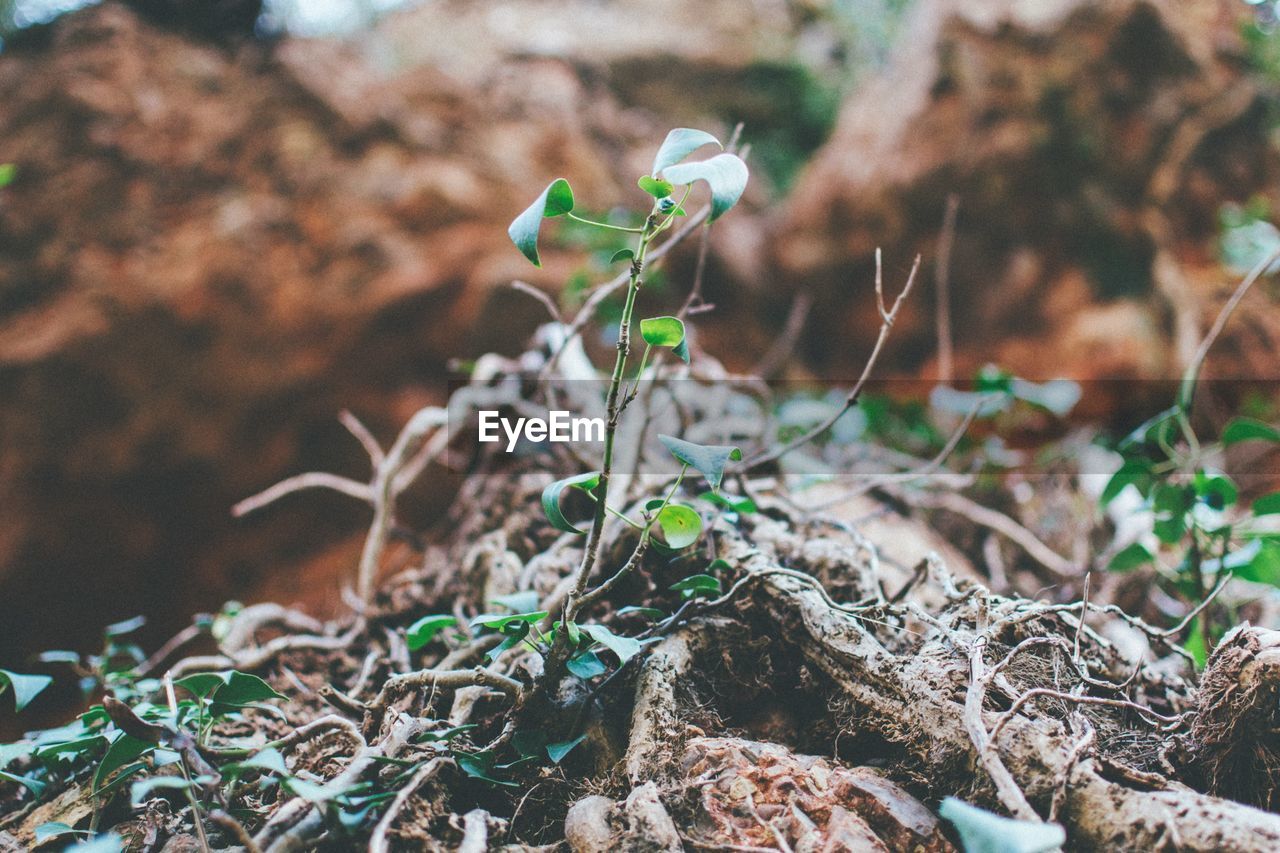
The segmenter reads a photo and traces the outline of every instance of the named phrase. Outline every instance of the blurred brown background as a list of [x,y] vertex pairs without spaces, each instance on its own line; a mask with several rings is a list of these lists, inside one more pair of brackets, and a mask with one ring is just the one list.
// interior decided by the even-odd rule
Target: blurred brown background
[[[860,366],[878,324],[870,289],[875,247],[884,247],[889,282],[897,286],[917,251],[927,258],[921,290],[894,339],[888,366],[897,374],[932,377],[936,364],[932,263],[949,194],[960,199],[951,273],[958,374],[992,360],[1027,377],[1158,379],[1176,376],[1252,250],[1276,237],[1267,221],[1275,194],[1277,57],[1268,6],[1231,0],[1185,3],[1120,0],[683,0],[568,0],[495,3],[430,0],[385,12],[375,5],[267,6],[231,0],[192,2],[108,2],[53,17],[54,6],[11,2],[0,66],[0,160],[17,168],[0,197],[0,666],[23,668],[38,648],[92,648],[104,623],[143,612],[153,642],[229,598],[298,601],[323,612],[357,559],[365,509],[323,492],[292,498],[257,517],[233,522],[231,504],[287,475],[314,468],[362,476],[367,462],[334,416],[349,407],[386,439],[417,406],[443,397],[450,359],[517,350],[546,315],[509,283],[519,277],[554,293],[601,275],[571,234],[544,249],[545,269],[532,270],[506,240],[505,226],[553,176],[569,177],[587,209],[641,199],[633,184],[668,127],[691,124],[724,135],[741,120],[755,178],[745,204],[714,229],[706,297],[719,307],[696,321],[702,345],[734,367],[749,368],[771,344],[801,293],[813,301],[792,371],[839,379]],[[1277,377],[1275,293],[1259,286],[1216,349],[1214,376]],[[456,484],[443,477],[419,485],[409,520],[424,525],[439,514]],[[691,264],[688,252],[674,259],[663,298],[678,304]],[[1146,402],[1126,396],[1096,401],[1094,415]]]

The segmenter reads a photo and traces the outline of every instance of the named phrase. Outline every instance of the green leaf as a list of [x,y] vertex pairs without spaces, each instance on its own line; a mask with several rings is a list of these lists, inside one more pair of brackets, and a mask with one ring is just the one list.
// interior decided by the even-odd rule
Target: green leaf
[[954,825],[961,839],[965,853],[1046,853],[1065,844],[1066,834],[1061,825],[1009,819],[976,807],[954,797],[947,797],[939,809],[939,814]]
[[15,164],[11,163],[0,164],[0,188],[8,186],[16,176],[17,170]]
[[414,622],[406,631],[406,641],[408,648],[412,651],[417,651],[428,645],[442,630],[457,625],[457,620],[454,616],[446,615],[428,615]]
[[260,677],[250,674],[232,670],[226,674],[226,684],[215,691],[212,697],[215,703],[221,705],[242,706],[273,699],[285,699],[286,697],[276,691]]
[[63,853],[122,853],[124,846],[122,839],[113,833],[109,833],[80,843],[66,849]]
[[1066,416],[1080,400],[1082,393],[1080,385],[1072,380],[1055,380],[1039,383],[1014,377],[1010,381],[1010,393],[1016,398],[1046,410],[1060,417]]
[[743,457],[738,447],[725,446],[700,445],[667,435],[659,435],[660,440],[676,459],[694,468],[703,474],[714,491],[718,491],[724,476],[724,470],[729,460],[738,461]]
[[12,690],[14,697],[15,712],[20,712],[26,708],[34,698],[50,685],[53,679],[49,676],[21,674],[6,670],[0,669],[0,693],[4,692],[6,686]]
[[578,678],[588,680],[602,674],[607,671],[607,667],[593,651],[585,651],[569,659],[566,665],[569,671]]
[[672,316],[642,319],[640,325],[641,335],[645,342],[651,346],[674,348],[684,341],[685,335],[685,327],[681,320]]
[[612,264],[625,260],[629,262],[634,259],[634,250],[627,248],[616,251],[612,256],[609,263]]
[[714,221],[733,207],[744,192],[748,181],[749,173],[746,164],[735,155],[724,153],[705,161],[678,164],[666,168],[661,176],[674,184],[687,185],[699,181],[705,181],[710,188],[712,197],[711,212],[707,222]]
[[667,168],[681,162],[691,153],[704,145],[713,144],[721,148],[723,147],[716,137],[704,131],[687,128],[677,128],[670,131],[658,151],[653,164],[651,175],[657,177]]
[[740,514],[749,514],[757,512],[758,508],[750,498],[741,498],[731,497],[715,491],[707,491],[700,494],[699,498],[724,507]]
[[607,627],[599,624],[583,625],[581,629],[594,640],[616,654],[621,663],[625,663],[642,649],[642,644],[634,639],[613,634]]
[[1277,492],[1261,496],[1253,501],[1251,505],[1251,512],[1256,516],[1275,514],[1280,513],[1280,492]]
[[324,784],[314,782],[296,777],[290,776],[282,779],[282,785],[292,793],[313,804],[323,804],[346,792],[331,790]]
[[174,685],[187,691],[198,698],[208,698],[213,692],[226,683],[225,673],[219,673],[208,672],[190,675],[175,681]]
[[59,822],[49,822],[37,826],[34,831],[34,836],[38,845],[51,839],[70,834],[77,834],[85,831],[79,831],[67,824]]
[[468,776],[494,784],[514,787],[517,783],[496,778],[492,775],[494,769],[495,759],[492,753],[487,751],[483,751],[472,754],[455,754],[455,760],[458,766]]
[[1126,460],[1118,471],[1113,475],[1106,485],[1100,498],[1100,503],[1104,506],[1108,504],[1124,490],[1127,486],[1132,485],[1145,495],[1149,493],[1153,480],[1151,470],[1151,463],[1145,460]]
[[500,606],[513,613],[520,613],[531,612],[537,608],[539,601],[538,593],[534,590],[523,590],[517,592],[491,597],[490,603]]
[[1122,549],[1114,555],[1108,564],[1108,571],[1117,572],[1127,572],[1145,564],[1154,563],[1154,558],[1149,549],[1142,544],[1135,542]]
[[29,776],[19,775],[0,770],[0,780],[4,780],[22,785],[27,788],[38,798],[42,797],[47,787],[46,783]]
[[1225,568],[1233,569],[1238,578],[1258,583],[1265,583],[1275,587],[1280,587],[1280,542],[1270,541],[1264,543],[1259,539],[1252,542],[1227,557]]
[[1238,497],[1238,489],[1232,480],[1224,474],[1212,471],[1199,470],[1195,472],[1193,484],[1196,496],[1207,504],[1212,509],[1221,510],[1237,501]]
[[718,595],[722,590],[722,586],[719,580],[709,574],[694,574],[670,586],[671,591],[678,591],[682,593],[682,598],[691,598],[700,595]]
[[686,364],[690,364],[690,354],[688,344],[688,337],[686,336],[681,342],[674,347],[672,351],[678,357]]
[[694,544],[699,537],[702,529],[702,519],[692,508],[679,504],[668,504],[658,513],[657,524],[661,528],[666,545],[674,550],[678,550]]
[[639,178],[637,182],[639,188],[656,199],[662,199],[671,195],[674,188],[670,182],[646,175]]
[[547,744],[547,734],[540,730],[522,730],[515,733],[512,738],[512,745],[522,757],[538,757],[543,754]]
[[503,615],[483,614],[474,618],[470,623],[471,628],[483,628],[500,632],[504,631],[508,626],[518,624],[529,624],[539,622],[548,615],[548,611],[534,611],[526,613]]
[[561,494],[567,488],[577,488],[589,493],[599,484],[600,472],[589,472],[551,483],[543,490],[541,499],[544,513],[555,528],[565,532],[584,534],[584,532],[574,526],[566,519],[560,506]]
[[572,740],[546,745],[546,752],[548,756],[554,764],[559,764],[574,748],[585,740],[586,733]]
[[122,733],[110,746],[100,762],[93,779],[92,790],[96,793],[111,774],[154,750],[154,744]]
[[277,750],[273,748],[265,748],[245,760],[227,765],[221,768],[222,775],[230,777],[239,776],[249,771],[268,772],[283,777],[290,775],[283,755]]
[[269,700],[286,698],[258,676],[233,670],[221,672],[193,674],[177,681],[175,685],[181,687],[198,698],[210,701],[213,706],[211,710],[217,716],[257,703]]
[[1192,656],[1197,670],[1204,670],[1210,650],[1205,646],[1204,635],[1200,622],[1200,617],[1198,616],[1190,623],[1188,636],[1183,648]]
[[189,780],[181,776],[155,776],[135,782],[130,789],[130,799],[135,806],[151,798],[159,792],[168,791],[185,791],[195,788],[200,785],[213,781],[213,777],[207,776],[199,777]]
[[130,634],[142,628],[146,623],[146,618],[140,615],[108,625],[104,630],[105,637],[116,638]]
[[478,724],[471,723],[455,726],[441,730],[421,733],[414,738],[414,742],[431,742],[448,741],[460,734],[478,727]]
[[618,615],[636,614],[652,620],[656,620],[661,618],[665,615],[662,610],[656,608],[631,605],[620,608],[617,612]]
[[542,219],[562,215],[572,210],[574,206],[574,197],[569,183],[561,178],[552,182],[526,210],[513,220],[508,230],[508,234],[518,249],[536,266],[541,267],[537,244]]
[[1280,430],[1266,423],[1248,418],[1238,417],[1231,420],[1224,429],[1222,436],[1222,443],[1228,446],[1241,442],[1251,440],[1263,440],[1275,443],[1280,443]]

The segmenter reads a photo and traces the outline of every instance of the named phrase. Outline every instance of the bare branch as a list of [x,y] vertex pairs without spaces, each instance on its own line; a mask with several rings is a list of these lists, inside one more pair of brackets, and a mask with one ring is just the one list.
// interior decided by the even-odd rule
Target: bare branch
[[342,424],[360,443],[370,458],[372,464],[375,468],[383,462],[384,452],[377,440],[363,423],[349,410],[344,409],[339,414],[339,420]]
[[309,472],[286,479],[255,495],[241,501],[232,507],[232,516],[241,517],[264,507],[292,493],[313,488],[326,488],[334,490],[367,503],[371,503],[373,499],[370,486],[348,478],[325,472]]
[[737,470],[746,471],[774,461],[825,433],[850,409],[857,403],[861,393],[877,362],[903,303],[912,290],[921,262],[920,256],[916,257],[905,285],[890,308],[886,309],[883,294],[880,254],[877,249],[876,298],[882,321],[876,342],[859,378],[848,394],[841,409],[796,439],[778,448],[763,453],[737,466]]

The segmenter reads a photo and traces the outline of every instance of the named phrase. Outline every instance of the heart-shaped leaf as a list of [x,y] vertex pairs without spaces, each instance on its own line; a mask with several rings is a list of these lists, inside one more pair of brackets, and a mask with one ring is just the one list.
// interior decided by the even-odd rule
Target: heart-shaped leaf
[[1126,572],[1143,565],[1153,563],[1154,557],[1148,548],[1142,544],[1134,542],[1116,553],[1109,562],[1107,567],[1108,571],[1119,572]]
[[566,665],[571,673],[581,679],[588,680],[602,674],[607,671],[607,667],[593,651],[585,651],[569,659]]
[[615,252],[610,259],[610,264],[625,260],[629,262],[633,260],[635,255],[633,250],[629,248],[624,248]]
[[565,532],[580,534],[585,533],[573,525],[566,519],[560,505],[561,495],[565,488],[577,488],[590,493],[599,483],[599,472],[588,472],[551,483],[543,490],[541,498],[544,513],[555,528]]
[[1275,443],[1280,443],[1280,430],[1263,422],[1247,418],[1239,417],[1231,420],[1227,425],[1222,435],[1222,441],[1225,445],[1229,445],[1248,440],[1263,440]]
[[657,199],[662,199],[671,195],[673,191],[673,186],[670,182],[646,175],[640,177],[637,182],[640,189]]
[[100,762],[93,778],[92,789],[96,793],[112,773],[155,749],[154,744],[127,734],[121,733],[111,745]]
[[559,764],[563,759],[570,752],[586,738],[586,733],[578,737],[568,741],[550,744],[546,745],[546,752],[548,756],[554,764]]
[[531,624],[540,621],[548,615],[547,611],[533,611],[527,613],[504,615],[483,614],[472,619],[469,625],[473,628],[483,628],[496,631],[502,631],[510,625],[525,624]]
[[15,774],[0,770],[0,780],[11,782],[22,785],[27,788],[38,797],[42,797],[47,787],[47,784],[33,777]]
[[707,160],[673,165],[666,168],[661,176],[674,184],[687,185],[699,181],[707,183],[710,188],[712,197],[711,212],[707,222],[714,221],[734,206],[745,190],[749,176],[747,165],[735,155],[724,153]]
[[[176,686],[181,687],[199,698],[207,698],[213,701],[215,705],[227,707],[243,707],[251,704],[268,700],[286,698],[258,676],[233,670],[216,673],[197,673],[174,682]],[[215,707],[215,713],[221,712]]]
[[713,491],[718,491],[723,479],[725,466],[729,460],[738,461],[743,457],[738,447],[726,446],[700,445],[667,435],[659,435],[659,439],[675,458],[701,472],[711,486]]
[[1062,845],[1067,838],[1061,825],[1009,819],[976,807],[954,797],[947,797],[939,809],[939,814],[954,825],[961,839],[965,853],[1046,853]]
[[694,574],[670,586],[671,591],[678,591],[682,593],[682,598],[691,598],[700,595],[718,595],[722,590],[721,584],[716,578],[706,574]]
[[288,770],[283,755],[277,750],[273,748],[266,748],[247,759],[220,768],[221,774],[225,777],[238,777],[249,771],[256,771],[262,773],[273,773],[283,777],[288,775]]
[[536,266],[541,267],[537,244],[542,219],[562,215],[571,211],[574,206],[574,199],[571,187],[567,181],[561,178],[552,182],[529,207],[513,220],[508,230],[508,234],[518,249]]
[[641,336],[647,344],[653,346],[673,348],[679,345],[685,339],[685,327],[681,320],[672,316],[642,319],[640,324]]
[[1264,515],[1280,514],[1280,492],[1275,492],[1260,497],[1254,500],[1251,505],[1251,511],[1255,516]]
[[625,663],[642,649],[642,644],[638,641],[631,638],[615,635],[605,626],[599,624],[581,625],[583,631],[594,640],[615,653],[619,659],[621,663]]
[[457,624],[457,619],[450,615],[428,615],[414,622],[406,631],[406,644],[411,651],[418,651],[427,645],[443,630]]
[[753,500],[749,498],[730,497],[718,492],[707,491],[700,494],[699,498],[724,507],[736,513],[745,514],[755,513],[758,509]]
[[15,711],[20,712],[40,693],[52,683],[51,676],[21,674],[6,670],[0,670],[0,693],[4,692],[6,686],[13,691]]
[[699,537],[702,529],[701,517],[692,508],[679,504],[668,504],[658,513],[657,524],[661,528],[666,545],[674,550],[678,550],[694,544]]
[[679,163],[694,151],[705,145],[712,144],[722,148],[721,143],[712,135],[704,131],[687,128],[677,128],[670,131],[658,151],[653,164],[651,175],[659,178],[664,169]]
[[513,593],[491,597],[490,603],[498,605],[513,613],[525,613],[535,610],[539,602],[539,594],[534,590],[522,590]]

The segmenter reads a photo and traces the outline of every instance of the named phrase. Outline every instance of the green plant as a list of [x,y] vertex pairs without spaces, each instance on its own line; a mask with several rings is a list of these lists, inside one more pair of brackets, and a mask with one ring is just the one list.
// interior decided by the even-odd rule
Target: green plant
[[1280,537],[1256,523],[1259,517],[1280,513],[1280,493],[1267,494],[1242,507],[1238,485],[1217,466],[1225,448],[1246,442],[1280,443],[1280,429],[1253,418],[1237,417],[1227,423],[1215,442],[1203,442],[1192,426],[1193,408],[1202,366],[1212,345],[1246,292],[1280,257],[1280,243],[1252,257],[1253,267],[1219,315],[1183,374],[1175,404],[1142,424],[1117,444],[1122,463],[1103,489],[1101,503],[1107,505],[1132,488],[1151,515],[1150,536],[1115,549],[1107,565],[1111,571],[1124,572],[1149,564],[1164,587],[1190,607],[1184,626],[1193,628],[1185,647],[1201,667],[1227,624],[1216,623],[1208,606],[1215,592],[1233,576],[1280,587]]
[[[708,225],[732,208],[742,195],[748,180],[748,169],[741,159],[727,151],[702,161],[686,161],[689,156],[706,145],[721,146],[715,137],[698,129],[678,128],[670,132],[657,152],[650,174],[640,176],[636,185],[651,198],[651,206],[642,223],[630,227],[588,220],[574,213],[575,201],[568,180],[556,179],[512,223],[508,232],[515,245],[534,265],[541,265],[537,242],[543,220],[562,216],[591,226],[635,235],[636,246],[618,251],[612,260],[631,264],[618,327],[616,353],[605,394],[606,422],[600,469],[553,482],[543,493],[542,502],[546,516],[555,529],[586,536],[582,560],[548,638],[534,624],[553,618],[540,613],[525,614],[527,619],[505,621],[500,629],[509,632],[507,643],[536,643],[547,659],[543,683],[554,683],[567,670],[584,674],[600,671],[594,645],[609,649],[624,663],[641,648],[636,641],[614,635],[602,625],[577,625],[581,615],[638,566],[651,546],[680,551],[696,542],[703,528],[700,513],[675,499],[690,469],[698,470],[717,495],[727,462],[742,456],[736,447],[700,446],[668,435],[660,438],[682,467],[666,494],[646,502],[637,520],[609,504],[617,431],[622,414],[634,398],[654,350],[669,350],[687,363],[690,357],[685,326],[679,317],[665,316],[640,319],[638,327],[645,346],[630,389],[625,390],[637,299],[643,285],[646,256],[653,241],[687,213],[683,208],[695,183],[705,183],[710,191]],[[591,590],[587,588],[600,557],[600,545],[605,521],[611,515],[639,532],[632,554],[616,572]],[[585,494],[595,505],[589,529],[585,533],[567,519],[560,503],[565,491],[573,489]]]

